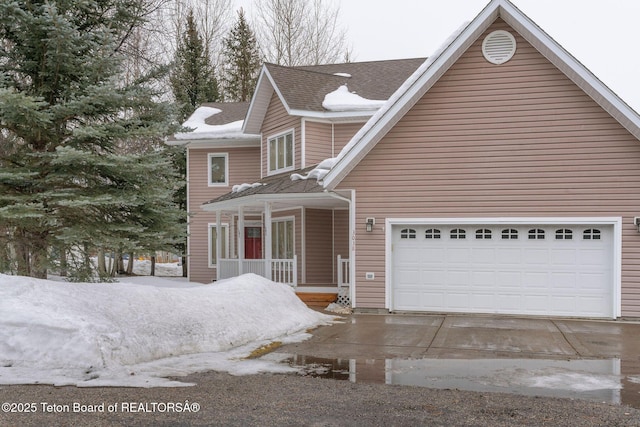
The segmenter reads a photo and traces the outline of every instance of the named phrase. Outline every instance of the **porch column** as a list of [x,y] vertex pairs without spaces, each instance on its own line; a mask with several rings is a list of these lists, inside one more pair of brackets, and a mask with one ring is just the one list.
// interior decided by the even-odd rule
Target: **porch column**
[[272,280],[271,260],[272,260],[272,220],[271,222],[272,207],[271,203],[265,201],[264,208],[264,241],[265,273],[265,277],[270,280]]
[[216,255],[216,279],[220,281],[220,274],[221,268],[220,259],[222,258],[221,254],[222,246],[222,238],[221,231],[222,233],[221,220],[221,211],[216,209],[216,237],[215,241]]
[[238,210],[238,225],[237,236],[238,260],[239,264],[238,269],[238,275],[243,275],[243,267],[245,247],[244,240],[244,209],[241,205]]

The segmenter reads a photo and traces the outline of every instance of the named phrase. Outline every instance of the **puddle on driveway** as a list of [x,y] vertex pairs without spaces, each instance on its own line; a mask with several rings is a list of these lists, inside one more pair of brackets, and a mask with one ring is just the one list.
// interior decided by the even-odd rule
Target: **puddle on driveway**
[[347,359],[325,359],[302,355],[289,355],[285,362],[298,369],[304,375],[355,382],[405,385],[444,389],[455,389],[484,392],[499,392],[525,395],[583,399],[616,404],[624,404],[640,409],[640,375],[622,375],[620,359],[573,360],[523,359],[378,359],[367,360]]

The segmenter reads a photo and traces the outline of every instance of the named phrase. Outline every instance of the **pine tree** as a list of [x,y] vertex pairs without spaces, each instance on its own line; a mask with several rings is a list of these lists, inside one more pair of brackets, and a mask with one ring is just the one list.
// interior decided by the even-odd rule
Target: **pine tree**
[[250,100],[256,85],[262,61],[258,44],[254,33],[249,26],[246,20],[242,7],[238,12],[238,19],[226,38],[224,40],[224,48],[223,55],[225,59],[225,64],[223,70],[223,77],[225,92],[225,98],[229,101],[237,101],[241,102]]
[[197,107],[206,102],[214,102],[220,99],[216,76],[208,53],[199,34],[194,20],[193,11],[190,12],[187,18],[187,27],[179,43],[175,54],[174,67],[170,77],[170,82],[175,99],[180,106],[182,120],[186,119]]
[[0,229],[8,230],[18,274],[46,277],[52,248],[63,248],[71,253],[82,253],[86,262],[89,253],[101,248],[154,248],[172,243],[181,232],[175,225],[183,214],[171,203],[171,194],[176,185],[174,173],[163,152],[150,150],[136,154],[120,154],[117,149],[127,141],[158,140],[173,131],[174,116],[168,104],[159,102],[153,88],[157,69],[129,84],[124,84],[119,77],[122,56],[120,48],[133,28],[140,23],[150,3],[146,0],[128,1],[57,0],[50,2],[0,2],[0,143],[4,145],[0,152]]

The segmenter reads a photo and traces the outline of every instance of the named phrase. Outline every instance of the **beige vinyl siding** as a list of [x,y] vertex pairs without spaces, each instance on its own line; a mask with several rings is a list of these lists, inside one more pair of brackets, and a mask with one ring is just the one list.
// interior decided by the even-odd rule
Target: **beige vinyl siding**
[[284,106],[275,92],[273,94],[261,128],[262,140],[262,176],[265,177],[269,174],[268,166],[269,156],[268,141],[271,137],[293,129],[294,131],[294,168],[300,168],[301,162],[301,122],[300,118],[288,115]]
[[333,258],[334,272],[334,283],[337,283],[337,268],[336,264],[338,254],[344,259],[350,259],[349,244],[349,210],[342,210],[336,209],[333,211],[334,223],[333,233],[334,239],[334,253]]
[[333,283],[333,238],[332,234],[333,226],[333,214],[332,210],[311,209],[305,209],[305,234],[306,284],[318,284],[327,285]]
[[305,151],[306,165],[311,166],[317,164],[326,159],[332,157],[332,123],[324,123],[305,120]]
[[[208,233],[208,224],[215,223],[215,213],[206,212],[201,209],[202,204],[226,193],[230,192],[233,184],[252,183],[259,180],[260,151],[258,147],[253,148],[246,148],[188,149],[189,167],[189,181],[188,185],[189,199],[188,209],[190,214],[189,223],[190,234],[189,239],[189,277],[191,281],[208,283],[216,278],[216,268],[209,268]],[[209,187],[207,174],[208,162],[207,158],[209,153],[228,153],[229,169],[228,186]],[[231,219],[225,216],[221,222],[231,225]]]
[[331,156],[334,157],[338,155],[342,149],[352,138],[364,124],[364,122],[360,123],[342,123],[334,125],[334,154]]
[[[513,217],[623,216],[622,293],[622,316],[640,316],[640,235],[633,223],[633,217],[640,214],[640,143],[620,125],[504,22],[498,21],[466,52],[342,182],[340,188],[356,190],[357,303],[359,307],[383,308],[385,303],[384,262],[385,253],[383,224],[386,217]],[[516,36],[518,50],[512,60],[502,65],[491,65],[482,58],[481,44],[485,35],[496,29],[506,29]],[[362,224],[369,215],[377,218],[374,233],[365,233]],[[364,281],[364,273],[376,272],[375,281]]]

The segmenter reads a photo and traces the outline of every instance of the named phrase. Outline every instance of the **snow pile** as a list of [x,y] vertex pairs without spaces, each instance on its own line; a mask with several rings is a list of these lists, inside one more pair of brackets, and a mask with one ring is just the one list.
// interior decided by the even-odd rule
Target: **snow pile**
[[337,158],[330,158],[324,160],[318,164],[318,166],[310,171],[309,171],[307,175],[295,174],[291,174],[291,180],[295,181],[298,180],[305,180],[310,178],[315,179],[319,181],[323,179],[326,175],[333,167],[337,161]]
[[275,340],[285,342],[309,336],[300,332],[319,325],[331,323],[332,318],[307,308],[298,298],[290,287],[250,274],[208,285],[189,287],[154,287],[129,283],[91,284],[87,283],[73,284],[0,274],[0,384],[48,383],[58,385],[100,386],[109,385],[132,386],[183,386],[188,384],[168,380],[163,377],[183,375],[204,370],[224,370],[233,373],[255,373],[262,370],[281,371],[287,367],[261,361],[239,361],[256,348]]
[[245,184],[235,185],[232,188],[232,193],[236,193],[244,191],[248,189],[253,188],[259,187],[263,185],[262,183],[252,183],[254,184],[243,183]]
[[193,131],[177,133],[174,135],[175,139],[180,140],[208,139],[215,138],[234,138],[247,137],[242,132],[243,120],[233,122],[221,125],[210,125],[205,122],[206,119],[221,112],[221,110],[216,108],[203,106],[196,109],[195,111],[183,125]]
[[375,110],[381,107],[387,100],[369,100],[349,91],[347,85],[342,85],[336,90],[325,95],[322,105],[325,109],[332,111],[360,111]]

